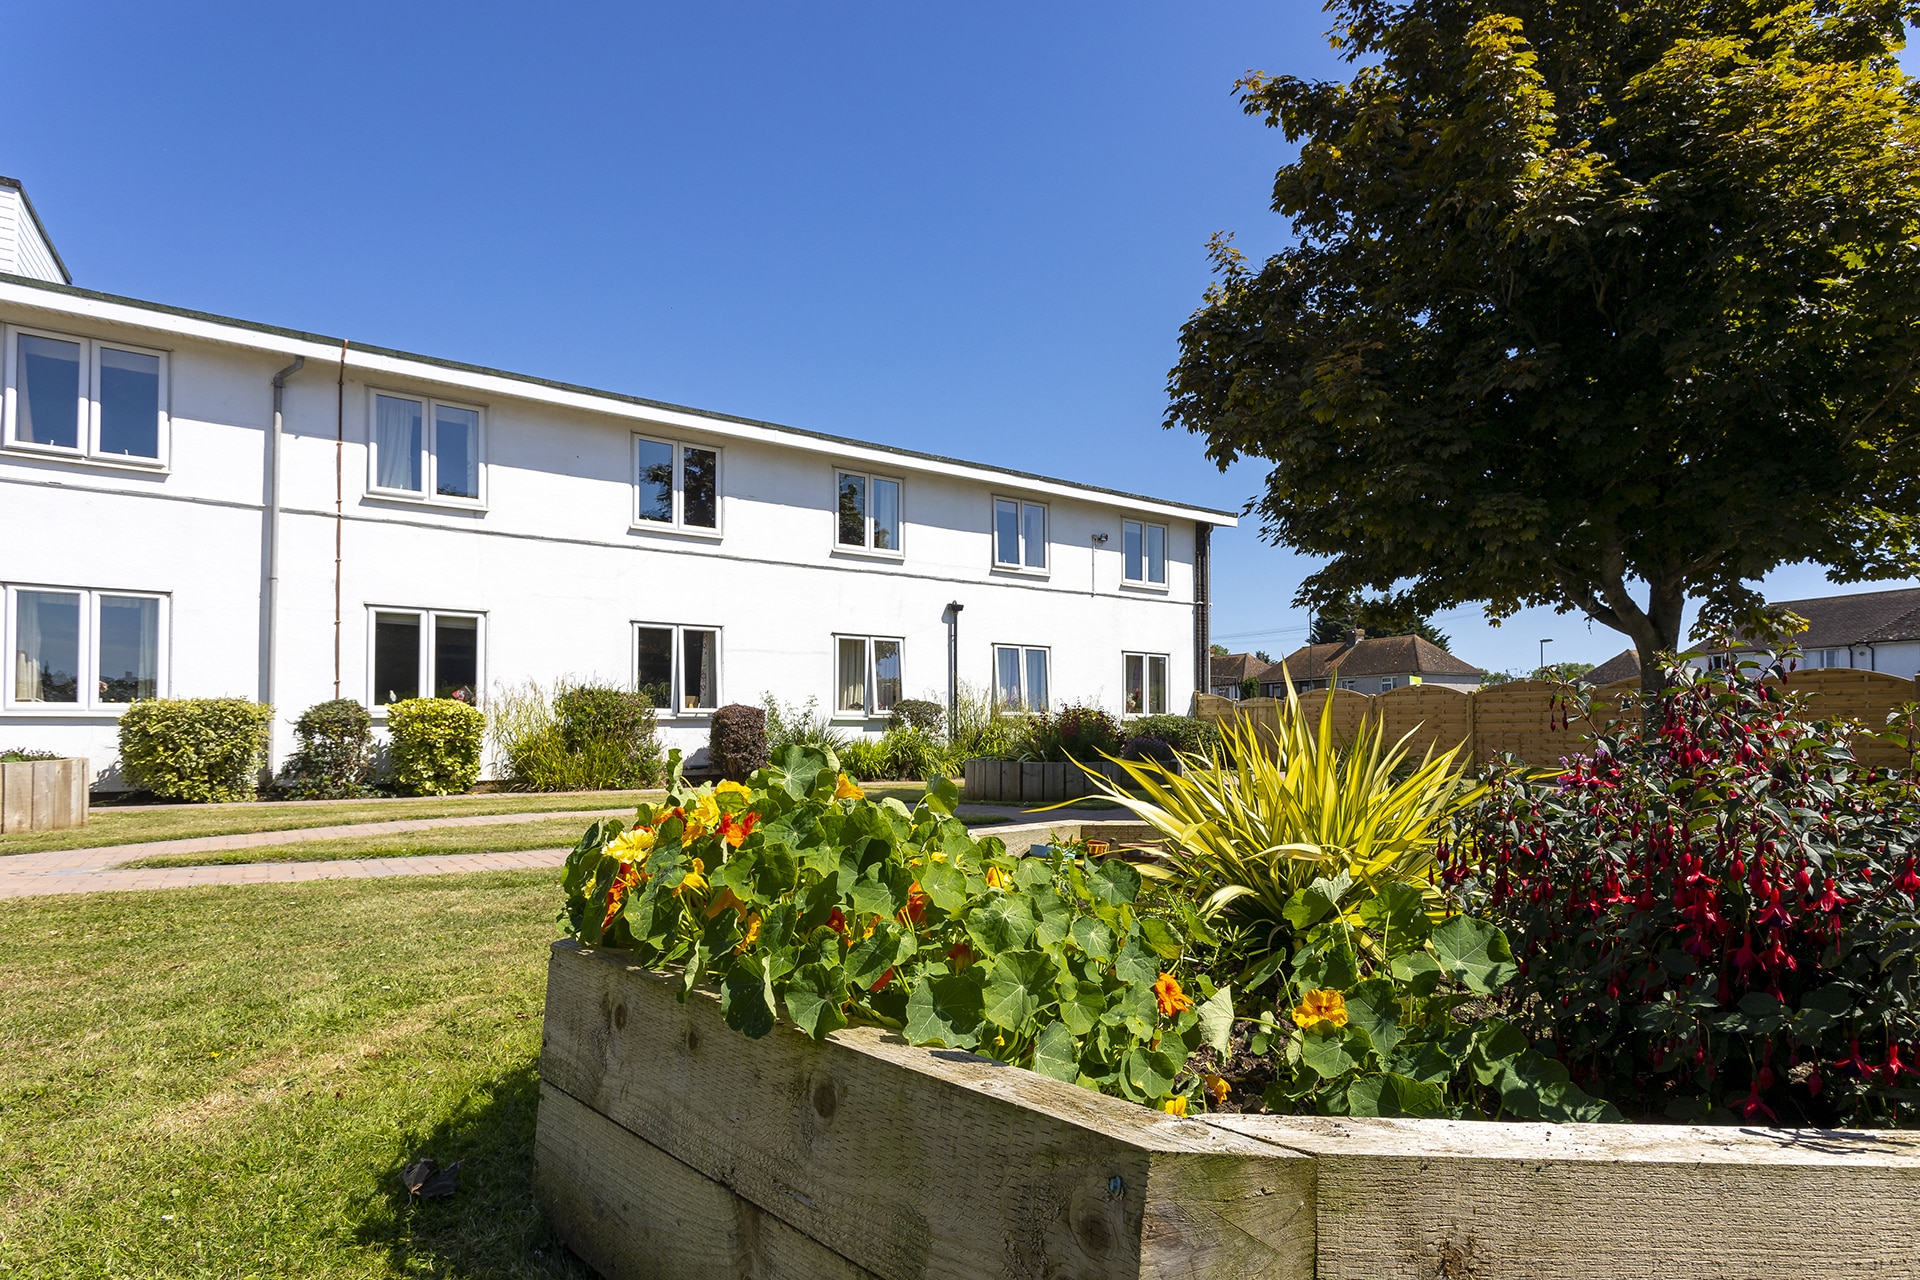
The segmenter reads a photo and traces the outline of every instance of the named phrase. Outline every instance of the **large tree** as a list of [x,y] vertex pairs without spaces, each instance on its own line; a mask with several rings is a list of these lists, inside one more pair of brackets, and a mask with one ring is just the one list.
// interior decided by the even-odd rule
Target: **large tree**
[[1450,649],[1450,637],[1438,630],[1427,616],[1390,598],[1364,599],[1356,594],[1350,594],[1317,610],[1311,620],[1307,640],[1309,644],[1323,644],[1345,641],[1355,629],[1363,630],[1368,636],[1381,637],[1416,635],[1444,650]]
[[1534,603],[1580,611],[1628,636],[1643,654],[1675,650],[1690,596],[1735,619],[1761,603],[1747,584],[1781,563],[1817,560],[1850,580],[1906,576],[1920,566],[1920,98],[1894,61],[1919,0],[1328,0],[1334,45],[1355,69],[1343,83],[1251,74],[1240,83],[1242,106],[1301,145],[1274,182],[1273,209],[1291,219],[1296,239],[1256,270],[1221,236],[1212,245],[1218,279],[1183,329],[1167,421],[1201,434],[1221,467],[1245,455],[1273,463],[1258,509],[1268,539],[1330,559],[1301,589],[1298,604],[1325,608],[1360,590],[1390,590],[1421,611],[1480,600],[1495,620]]

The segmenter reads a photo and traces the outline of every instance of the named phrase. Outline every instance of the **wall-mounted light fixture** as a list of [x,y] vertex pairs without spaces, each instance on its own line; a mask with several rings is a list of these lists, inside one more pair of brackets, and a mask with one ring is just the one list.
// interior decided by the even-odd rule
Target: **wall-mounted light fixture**
[[1109,535],[1105,532],[1095,532],[1091,536],[1093,542],[1102,545],[1106,544],[1109,540]]

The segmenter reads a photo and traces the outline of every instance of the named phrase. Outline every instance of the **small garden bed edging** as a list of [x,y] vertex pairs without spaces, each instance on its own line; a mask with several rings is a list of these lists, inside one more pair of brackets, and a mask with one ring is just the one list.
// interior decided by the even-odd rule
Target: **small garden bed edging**
[[67,829],[84,825],[88,815],[90,766],[87,758],[73,757],[0,763],[0,834]]

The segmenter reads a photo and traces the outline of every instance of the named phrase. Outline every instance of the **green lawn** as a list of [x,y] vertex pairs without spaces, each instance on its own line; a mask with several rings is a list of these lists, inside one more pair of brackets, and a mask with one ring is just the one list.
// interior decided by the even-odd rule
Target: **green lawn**
[[[552,871],[0,900],[0,1276],[29,1277],[584,1277],[588,1273],[556,1246],[531,1205],[529,1182],[546,951],[559,898]],[[448,1199],[409,1204],[397,1172],[416,1155],[464,1161],[461,1191]]]
[[323,861],[356,858],[376,858],[572,847],[588,827],[588,820],[577,816],[543,819],[524,823],[446,828],[397,834],[359,836],[221,851],[213,853],[155,855],[120,864],[126,868],[225,865],[246,863]]

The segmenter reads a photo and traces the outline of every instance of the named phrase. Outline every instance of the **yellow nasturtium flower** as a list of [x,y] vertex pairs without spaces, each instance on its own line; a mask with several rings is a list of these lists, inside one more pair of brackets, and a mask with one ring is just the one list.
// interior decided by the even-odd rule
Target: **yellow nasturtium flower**
[[684,840],[689,841],[696,840],[710,831],[718,824],[720,813],[718,805],[712,794],[699,795],[685,817],[686,829]]
[[1336,1028],[1345,1027],[1349,1020],[1343,993],[1332,989],[1315,989],[1306,993],[1300,1004],[1292,1008],[1292,1017],[1298,1026],[1310,1029],[1323,1022]]
[[622,832],[608,845],[606,852],[620,859],[641,862],[654,845],[656,837],[653,828],[637,826]]
[[744,784],[731,780],[724,780],[715,785],[713,794],[716,799],[720,796],[730,794],[736,794],[750,800],[752,796],[752,790]]
[[836,799],[862,799],[866,796],[864,790],[851,780],[845,772],[839,774],[834,793]]
[[1011,879],[1001,868],[990,866],[986,869],[985,876],[986,881],[990,887],[1006,890],[1011,889]]
[[1163,1100],[1159,1105],[1159,1109],[1168,1114],[1183,1117],[1188,1114],[1188,1099],[1183,1095],[1176,1095]]
[[672,891],[675,896],[679,896],[686,891],[699,891],[708,888],[709,883],[704,875],[705,865],[701,859],[693,858],[691,868],[687,871],[681,882]]
[[762,921],[759,913],[752,913],[747,918],[743,937],[735,948],[735,952],[743,952],[757,941],[761,931]]

